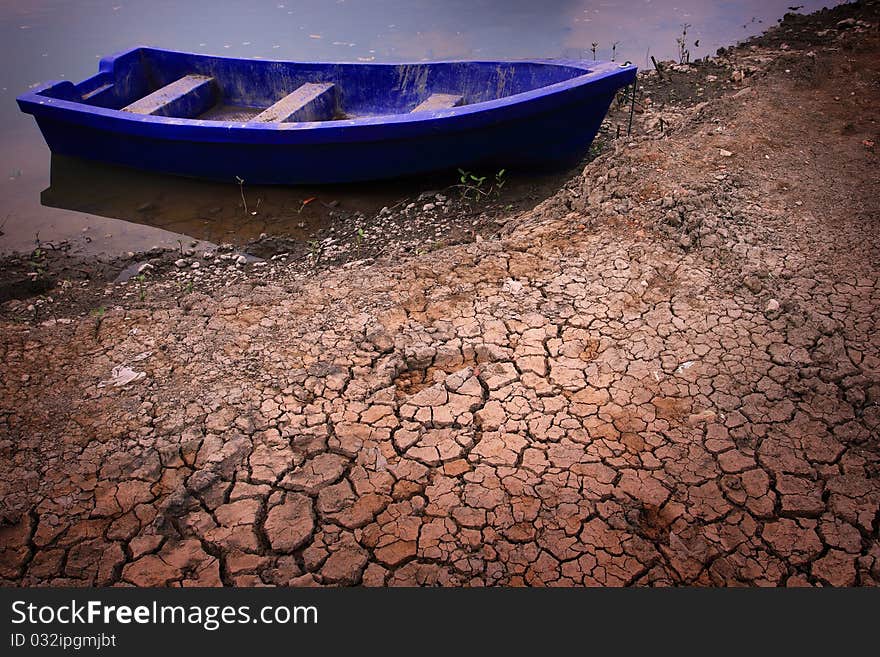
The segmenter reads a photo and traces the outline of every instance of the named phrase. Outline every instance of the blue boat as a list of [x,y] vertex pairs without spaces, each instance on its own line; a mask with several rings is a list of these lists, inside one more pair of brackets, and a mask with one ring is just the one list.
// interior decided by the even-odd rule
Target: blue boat
[[231,182],[242,180],[249,184],[320,184],[389,178],[455,168],[502,167],[510,169],[561,166],[581,158],[593,140],[617,90],[635,81],[636,67],[612,62],[555,60],[474,62],[458,61],[407,63],[311,63],[227,58],[141,47],[100,60],[99,73],[81,82],[61,81],[39,86],[17,98],[21,110],[34,116],[50,149],[55,153],[171,174]]

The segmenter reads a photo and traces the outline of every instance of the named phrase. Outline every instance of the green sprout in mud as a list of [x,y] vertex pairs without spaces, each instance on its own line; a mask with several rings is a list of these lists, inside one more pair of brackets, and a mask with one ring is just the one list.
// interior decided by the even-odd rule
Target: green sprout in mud
[[496,197],[500,197],[501,191],[506,183],[506,169],[500,169],[495,175],[494,192]]
[[309,248],[310,257],[314,266],[317,266],[320,260],[321,254],[320,243],[317,239],[309,240],[307,244]]
[[92,310],[91,313],[92,316],[99,320],[103,318],[106,313],[106,309],[104,306],[100,306]]
[[[45,264],[47,252],[38,245],[31,253],[31,265],[35,270],[38,276],[42,276],[45,272]],[[39,245],[39,240],[36,241]]]
[[240,193],[245,215],[248,215],[248,208],[246,200],[243,189],[245,181],[240,176],[235,176],[237,182],[240,188]]
[[356,250],[357,258],[360,259],[361,255],[361,248],[365,235],[364,229],[360,226],[357,230],[355,238],[356,242]]
[[144,284],[146,277],[144,274],[140,274],[135,276],[135,280],[140,284],[138,292],[140,301],[144,303],[146,295],[146,290]]
[[492,183],[487,185],[488,176],[481,176],[469,171],[459,168],[459,184],[455,186],[460,190],[461,198],[466,201],[476,202],[489,197],[499,198],[502,189],[506,183],[506,169],[501,169],[494,175],[494,179]]
[[176,302],[180,307],[182,298],[188,294],[192,293],[194,289],[194,283],[191,281],[186,282],[186,285],[180,281],[176,281],[176,284],[178,291]]

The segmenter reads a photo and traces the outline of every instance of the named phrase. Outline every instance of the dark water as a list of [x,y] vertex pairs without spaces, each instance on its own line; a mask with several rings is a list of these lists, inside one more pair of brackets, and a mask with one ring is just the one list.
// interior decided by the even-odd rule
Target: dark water
[[[299,189],[249,190],[253,197],[271,197],[272,213],[243,214],[239,187],[206,184],[86,165],[71,160],[52,160],[31,117],[19,113],[14,101],[17,94],[39,82],[67,78],[75,81],[95,73],[99,57],[140,44],[232,56],[335,61],[398,61],[428,59],[590,57],[594,42],[599,59],[629,60],[643,67],[653,54],[658,60],[676,58],[683,24],[690,24],[686,42],[694,59],[764,30],[786,11],[792,0],[608,0],[601,2],[582,0],[359,0],[193,0],[173,2],[166,0],[0,0],[0,54],[4,63],[0,83],[0,252],[32,249],[37,236],[44,241],[69,241],[75,250],[110,254],[174,244],[184,235],[214,241],[242,241],[265,232],[294,233],[311,229],[295,211],[315,191]],[[343,202],[379,207],[401,191],[391,186],[361,187],[324,192]],[[805,12],[836,3],[799,0]]]

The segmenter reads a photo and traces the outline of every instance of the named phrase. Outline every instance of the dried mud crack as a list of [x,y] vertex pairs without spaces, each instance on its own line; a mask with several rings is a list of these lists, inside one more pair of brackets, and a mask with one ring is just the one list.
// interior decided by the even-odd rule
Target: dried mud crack
[[407,258],[355,264],[310,277],[282,267],[245,269],[238,281],[168,297],[111,296],[107,312],[28,323],[7,312],[0,320],[0,583],[25,586],[360,585],[876,585],[880,580],[880,218],[876,151],[880,81],[877,2],[865,2],[812,16],[807,37],[784,41],[794,17],[754,44],[725,52],[711,67],[730,76],[732,88],[705,103],[665,109],[664,130],[658,133],[655,109],[639,114],[634,138],[616,142],[558,195],[505,223],[503,235]]

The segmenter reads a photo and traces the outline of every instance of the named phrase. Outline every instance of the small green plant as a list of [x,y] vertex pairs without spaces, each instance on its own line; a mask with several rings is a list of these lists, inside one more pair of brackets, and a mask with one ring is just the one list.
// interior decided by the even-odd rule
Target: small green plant
[[146,278],[144,274],[140,274],[134,277],[134,278],[140,285],[138,290],[139,298],[141,302],[145,301],[146,294],[146,290],[144,284]]
[[361,248],[365,235],[365,233],[362,227],[358,227],[357,231],[355,239],[356,239],[356,248],[357,258],[360,259],[361,255]]
[[31,252],[30,263],[36,272],[38,277],[43,275],[45,271],[47,252],[39,246],[40,243],[38,239],[37,242],[38,246]]
[[237,182],[240,188],[240,193],[245,214],[248,215],[248,208],[246,200],[244,193],[243,188],[245,181],[240,176],[235,176]]
[[91,311],[91,315],[99,320],[103,318],[106,313],[106,309],[104,306],[100,306]]
[[501,191],[506,183],[506,169],[501,168],[495,175],[495,180],[493,190],[496,197],[500,197]]
[[506,169],[500,169],[494,176],[493,182],[487,186],[488,177],[479,175],[459,168],[459,184],[455,186],[460,190],[461,198],[466,201],[476,202],[489,197],[499,198],[502,189],[506,183]]
[[679,64],[689,63],[690,59],[690,53],[687,44],[687,37],[688,29],[693,26],[687,23],[682,25],[682,32],[680,36],[675,39],[678,46],[679,60]]
[[459,186],[461,194],[463,200],[478,200],[481,195],[485,195],[482,189],[486,176],[479,176],[472,172],[459,168]]
[[321,254],[320,243],[317,239],[309,240],[307,244],[309,248],[310,257],[312,261],[313,265],[317,266],[320,260]]

